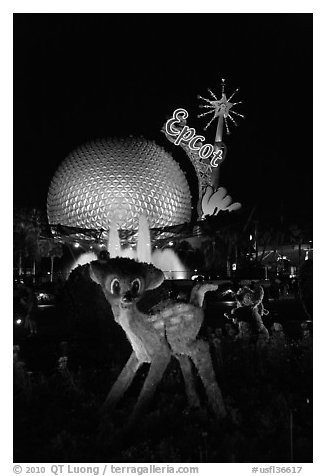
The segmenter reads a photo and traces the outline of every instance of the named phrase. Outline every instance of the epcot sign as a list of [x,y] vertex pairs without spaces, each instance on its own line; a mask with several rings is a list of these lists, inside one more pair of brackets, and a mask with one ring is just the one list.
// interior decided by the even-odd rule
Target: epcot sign
[[196,131],[194,128],[186,126],[185,120],[189,115],[185,109],[179,108],[174,111],[172,118],[166,122],[165,127],[166,134],[171,138],[175,145],[180,145],[181,142],[188,143],[189,148],[193,151],[196,151],[201,159],[210,159],[210,163],[211,167],[217,167],[224,161],[226,154],[226,148],[223,142],[216,142],[214,146],[208,143],[203,144],[205,137],[201,135],[196,135]]

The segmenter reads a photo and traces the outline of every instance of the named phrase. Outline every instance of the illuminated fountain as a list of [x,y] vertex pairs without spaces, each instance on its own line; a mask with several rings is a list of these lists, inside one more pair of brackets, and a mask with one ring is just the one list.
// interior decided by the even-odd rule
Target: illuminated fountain
[[185,267],[180,260],[176,253],[171,249],[166,249],[162,250],[155,250],[152,255],[152,264],[164,272],[165,278],[172,279],[185,279],[187,276],[187,271]]
[[[120,256],[127,257],[143,262],[151,263],[164,272],[165,278],[172,279],[181,279],[186,277],[187,271],[177,255],[172,249],[166,249],[162,250],[156,249],[152,254],[151,249],[151,241],[149,225],[147,218],[142,214],[139,219],[139,223],[137,245],[137,249],[135,250],[128,248],[122,249]],[[110,237],[112,232],[110,228]]]
[[141,262],[151,263],[162,271],[164,272],[165,278],[174,279],[181,279],[186,277],[186,269],[175,252],[171,249],[167,249],[161,250],[157,249],[151,254],[151,244],[150,231],[147,219],[143,214],[139,220],[138,238],[137,245],[137,251],[135,254],[136,259]]
[[121,248],[119,235],[118,228],[118,224],[117,217],[115,216],[110,220],[109,221],[109,237],[107,243],[107,248],[111,258],[122,256],[121,253]]
[[[162,250],[156,249],[152,254],[151,247],[151,241],[149,225],[146,217],[142,214],[139,219],[138,237],[136,250],[129,246],[124,248],[121,247],[118,228],[118,220],[114,218],[110,219],[109,230],[109,237],[107,241],[107,249],[110,254],[110,258],[121,257],[134,259],[141,262],[151,263],[164,272],[165,278],[172,279],[182,279],[186,278],[187,270],[175,252],[171,249],[166,249]],[[71,271],[80,265],[83,265],[97,259],[97,255],[93,252],[86,252],[79,257],[72,266]]]
[[143,214],[139,218],[138,238],[137,243],[137,251],[136,255],[138,261],[143,262],[152,263],[151,248],[151,242],[150,231],[147,219]]
[[186,277],[187,271],[177,255],[172,249],[165,249],[163,250],[157,249],[151,252],[151,241],[149,225],[146,217],[142,215],[139,220],[139,224],[136,259],[141,262],[151,263],[162,271],[164,272],[165,278],[172,279],[182,279]]

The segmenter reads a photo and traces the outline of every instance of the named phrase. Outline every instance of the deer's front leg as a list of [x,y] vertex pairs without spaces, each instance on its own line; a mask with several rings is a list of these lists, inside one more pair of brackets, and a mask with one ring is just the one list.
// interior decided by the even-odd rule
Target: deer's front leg
[[128,428],[132,427],[136,421],[139,415],[143,413],[150,402],[155,392],[158,385],[161,380],[169,362],[171,358],[171,354],[168,348],[157,349],[157,354],[153,357],[148,374],[145,381],[137,401],[136,405],[130,418]]
[[132,352],[125,366],[118,377],[110,391],[102,407],[103,410],[113,410],[126,391],[130,385],[138,369],[142,363],[137,358],[135,352]]

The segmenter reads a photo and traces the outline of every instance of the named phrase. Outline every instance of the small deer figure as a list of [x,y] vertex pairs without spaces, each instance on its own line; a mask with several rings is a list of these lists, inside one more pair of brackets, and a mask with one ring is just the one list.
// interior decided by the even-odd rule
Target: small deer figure
[[136,421],[138,417],[146,408],[163,376],[172,356],[176,357],[179,361],[190,406],[200,407],[200,402],[195,387],[195,383],[190,358],[196,367],[205,388],[209,405],[219,419],[224,417],[226,413],[222,395],[216,380],[210,356],[208,343],[197,338],[203,319],[202,305],[206,291],[218,289],[216,284],[197,284],[192,291],[189,304],[167,301],[159,303],[150,314],[141,313],[136,305],[145,292],[161,285],[164,280],[163,272],[151,265],[126,258],[113,258],[104,263],[94,261],[90,263],[90,277],[101,286],[107,300],[111,305],[115,320],[124,330],[133,350],[125,366],[110,391],[104,403],[105,410],[114,408],[127,390],[140,366],[144,363],[151,363],[150,368],[130,420],[131,425]]

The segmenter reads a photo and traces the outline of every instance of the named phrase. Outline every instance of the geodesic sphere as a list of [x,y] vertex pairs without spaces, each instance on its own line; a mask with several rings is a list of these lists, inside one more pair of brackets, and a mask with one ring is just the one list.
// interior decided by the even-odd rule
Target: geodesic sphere
[[122,229],[138,229],[139,215],[145,215],[151,228],[180,224],[189,221],[191,216],[191,196],[186,178],[176,161],[164,149],[153,142],[143,139],[128,138],[124,139],[112,139],[108,138],[91,142],[79,147],[69,154],[56,171],[49,188],[47,203],[48,223],[77,227],[106,230],[110,220],[114,219]]

